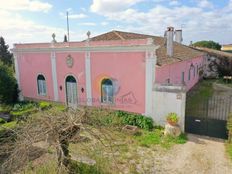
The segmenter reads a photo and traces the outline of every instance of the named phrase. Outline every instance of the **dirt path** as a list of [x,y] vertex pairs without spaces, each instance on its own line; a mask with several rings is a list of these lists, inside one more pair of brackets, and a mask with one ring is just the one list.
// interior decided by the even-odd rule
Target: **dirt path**
[[232,174],[232,161],[229,161],[225,154],[225,149],[224,144],[222,140],[215,139],[211,139],[204,137],[193,135],[189,135],[189,140],[186,144],[182,145],[177,145],[170,151],[162,156],[155,162],[157,167],[155,174],[213,174]]

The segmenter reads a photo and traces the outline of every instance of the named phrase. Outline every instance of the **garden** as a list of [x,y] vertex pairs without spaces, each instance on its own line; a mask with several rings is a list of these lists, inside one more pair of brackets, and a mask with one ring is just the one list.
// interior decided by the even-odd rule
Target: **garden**
[[[184,144],[186,141],[186,137],[183,133],[179,137],[164,136],[164,128],[154,124],[151,118],[145,117],[141,115],[122,111],[117,111],[108,109],[89,107],[81,107],[76,110],[69,109],[62,105],[46,102],[27,102],[17,103],[13,105],[0,105],[0,113],[10,114],[12,119],[7,122],[1,119],[0,124],[0,144],[2,148],[0,151],[1,165],[6,173],[16,169],[20,173],[67,173],[69,172],[76,173],[154,173],[154,166],[159,164],[158,158],[162,153],[166,153],[176,144]],[[61,161],[57,152],[58,147],[65,148],[68,154],[65,158],[69,159],[68,170],[66,165],[60,165],[59,161]],[[69,141],[59,139],[60,135],[64,135],[64,133],[58,134],[60,130],[68,130],[70,134],[64,137],[70,137]],[[57,140],[65,144],[66,147],[57,145]],[[137,129],[133,130],[125,129],[126,125]],[[172,121],[176,120],[175,116],[169,116]],[[157,157],[157,161],[154,161],[155,157]],[[9,163],[9,161],[14,161],[14,163]],[[52,136],[48,136],[51,132]]]

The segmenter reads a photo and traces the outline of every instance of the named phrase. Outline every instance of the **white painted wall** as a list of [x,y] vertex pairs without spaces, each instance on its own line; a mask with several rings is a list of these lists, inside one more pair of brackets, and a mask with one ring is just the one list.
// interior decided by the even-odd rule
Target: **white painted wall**
[[146,88],[145,97],[145,115],[150,116],[152,115],[153,99],[152,100],[153,83],[155,80],[154,74],[156,61],[156,57],[154,57],[154,53],[153,51],[151,52],[146,52],[146,71],[145,84]]
[[147,45],[151,45],[154,47],[151,49],[147,49],[146,51],[145,64],[146,68],[145,73],[145,114],[143,114],[150,117],[152,115],[153,111],[153,99],[152,95],[153,91],[153,85],[155,81],[155,70],[156,66],[155,66],[157,62],[156,49],[160,48],[158,47],[160,46],[155,46],[152,38],[148,38],[147,41]]
[[156,85],[155,90],[154,88],[153,92],[154,110],[152,116],[153,119],[155,123],[159,125],[164,126],[166,122],[166,116],[171,112],[178,113],[176,114],[180,117],[179,124],[180,126],[182,131],[184,132],[185,120],[185,113],[186,95],[185,88],[180,86],[166,86]]

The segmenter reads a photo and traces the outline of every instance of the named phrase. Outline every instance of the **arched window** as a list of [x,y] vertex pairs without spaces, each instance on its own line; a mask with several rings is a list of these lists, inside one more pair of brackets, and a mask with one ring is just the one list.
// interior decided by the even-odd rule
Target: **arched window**
[[46,83],[45,77],[42,75],[38,75],[37,80],[38,94],[44,96],[47,94]]
[[113,103],[114,98],[113,94],[114,96],[113,89],[113,84],[111,80],[109,79],[104,79],[103,81],[102,79],[101,88],[101,99],[102,103]]

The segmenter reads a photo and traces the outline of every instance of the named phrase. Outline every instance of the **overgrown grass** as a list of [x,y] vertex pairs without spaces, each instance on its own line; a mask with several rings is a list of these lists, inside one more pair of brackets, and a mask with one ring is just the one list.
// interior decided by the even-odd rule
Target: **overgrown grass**
[[[137,150],[139,148],[146,149],[148,151],[156,146],[160,148],[159,146],[167,149],[176,144],[183,144],[188,140],[184,134],[176,138],[170,137],[165,137],[163,133],[165,131],[160,127],[156,127],[152,129],[149,127],[150,121],[145,118],[139,117],[139,119],[135,118],[136,114],[129,115],[129,113],[125,113],[131,122],[132,119],[131,125],[135,124],[142,125],[138,133],[135,135],[128,134],[121,130],[123,126],[129,122],[123,122],[123,115],[117,116],[118,112],[106,109],[92,108],[86,108],[86,122],[82,124],[87,124],[88,126],[95,136],[95,139],[85,134],[81,134],[81,136],[89,138],[87,142],[70,143],[69,149],[71,153],[81,156],[81,155],[86,156],[96,161],[96,165],[90,166],[80,163],[72,163],[72,169],[73,173],[91,174],[118,173],[119,172],[117,167],[123,166],[131,165],[130,167],[131,173],[135,173],[137,164],[142,163],[138,160],[144,160]],[[29,165],[24,173],[29,174],[45,174],[49,173],[53,174],[57,173],[57,164],[53,161],[48,161],[35,167]],[[58,105],[43,103],[42,105],[49,110],[45,112],[61,111],[65,111],[66,107],[62,105]],[[20,108],[22,110],[27,110],[35,107],[39,111],[41,104],[29,105],[27,106],[18,106],[14,109]],[[4,123],[4,127],[13,128],[17,125],[16,121]],[[128,164],[128,160],[135,160],[136,164]],[[52,155],[54,152],[49,150],[48,154]],[[116,156],[112,156],[113,152],[118,154]],[[142,124],[149,124],[148,126]],[[94,123],[92,125],[88,123]],[[116,167],[114,165],[119,165]]]
[[103,172],[101,168],[97,165],[89,165],[82,163],[72,161],[70,166],[70,170],[68,173],[66,170],[62,169],[58,169],[58,166],[56,161],[54,160],[48,160],[42,164],[34,166],[33,165],[32,163],[29,163],[25,170],[22,172],[25,174],[58,174],[56,173],[69,174],[103,174],[106,172]]
[[10,121],[12,122],[3,123],[5,124],[0,124],[0,131],[2,131],[6,129],[14,129],[16,127],[17,123],[17,121]]
[[103,174],[107,172],[102,171],[105,169],[102,169],[102,167],[96,164],[97,165],[90,165],[83,163],[76,162],[72,162],[70,167],[71,169],[71,171],[70,172],[74,174],[76,173],[85,174]]
[[118,110],[118,111],[106,109],[96,108],[87,108],[87,115],[90,115],[90,119],[89,117],[88,119],[95,123],[93,124],[99,126],[119,127],[120,127],[124,125],[131,125],[136,126],[142,129],[149,130],[150,130],[154,127],[152,118],[144,116],[140,114],[130,113],[131,112],[122,111]]
[[[45,161],[47,162],[38,166],[34,167],[33,167],[30,163],[23,173],[26,174],[57,174],[58,172],[57,164],[56,161]],[[67,172],[66,171],[62,171],[63,174],[67,174]]]
[[228,82],[227,83],[224,79],[223,81],[223,78],[221,78],[216,81],[216,82],[220,84],[222,84],[228,87],[231,87],[232,89],[232,81]]
[[136,135],[134,136],[137,141],[138,141],[139,145],[146,147],[149,147],[153,145],[159,145],[165,148],[170,148],[172,145],[177,144],[182,144],[186,143],[187,139],[186,135],[184,134],[182,134],[178,137],[164,136],[163,131],[163,129],[155,129],[152,131],[142,131],[141,135]]
[[232,144],[227,143],[226,146],[226,151],[229,156],[229,157],[231,160],[232,162]]
[[8,113],[12,110],[12,106],[11,105],[1,104],[0,105],[0,113]]
[[67,107],[61,104],[57,104],[49,102],[44,101],[38,102],[26,101],[22,101],[24,102],[19,102],[13,105],[0,105],[0,112],[4,113],[8,113],[14,117],[13,119],[16,119],[21,116],[27,116],[33,113],[35,113],[39,111],[40,110],[47,110],[53,107],[60,111],[65,111]]

